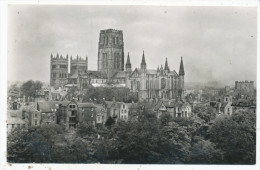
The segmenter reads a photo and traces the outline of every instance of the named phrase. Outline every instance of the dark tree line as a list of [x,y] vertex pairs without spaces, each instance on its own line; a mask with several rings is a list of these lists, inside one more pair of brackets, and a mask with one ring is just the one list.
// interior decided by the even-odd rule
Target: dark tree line
[[13,98],[16,99],[20,97],[21,97],[25,96],[26,98],[30,97],[31,98],[35,98],[37,94],[37,91],[42,89],[43,83],[41,81],[37,81],[29,80],[23,83],[23,84],[19,86],[18,84],[11,84],[8,89],[8,96]]
[[143,119],[137,122],[127,122],[118,120],[116,124],[112,121],[102,128],[96,128],[89,124],[81,124],[74,135],[66,133],[57,125],[52,125],[23,129],[15,129],[8,137],[8,162],[39,162],[78,163],[92,163],[96,162],[103,163],[152,164],[158,164],[162,163],[167,164],[255,164],[256,152],[256,115],[252,111],[246,110],[235,113],[231,117],[223,116],[218,116],[209,122],[197,117],[173,119],[168,115],[164,115],[158,120],[155,115],[145,111],[143,113]]

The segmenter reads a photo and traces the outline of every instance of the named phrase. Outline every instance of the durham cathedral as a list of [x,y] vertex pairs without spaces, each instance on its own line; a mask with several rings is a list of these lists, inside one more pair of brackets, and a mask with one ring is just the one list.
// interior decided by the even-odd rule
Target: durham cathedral
[[184,84],[184,75],[185,75],[182,57],[181,60],[178,74],[175,70],[171,70],[166,59],[164,66],[162,65],[156,69],[147,69],[145,53],[140,54],[140,67],[138,68],[132,69],[131,58],[128,52],[126,63],[125,62],[123,34],[122,30],[108,29],[106,30],[101,30],[100,33],[98,47],[98,61],[97,59],[98,70],[94,71],[88,70],[88,58],[82,58],[78,56],[75,58],[69,57],[68,55],[64,56],[58,54],[54,57],[51,53],[50,70],[50,86],[56,88],[65,88],[76,87],[82,90],[91,85],[95,87],[126,87],[130,89],[130,91],[135,92],[138,94],[140,100],[169,99],[183,98]]

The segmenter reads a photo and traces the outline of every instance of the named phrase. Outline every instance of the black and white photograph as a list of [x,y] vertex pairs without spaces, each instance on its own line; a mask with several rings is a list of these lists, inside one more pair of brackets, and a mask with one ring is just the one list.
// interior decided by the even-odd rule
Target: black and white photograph
[[5,125],[6,129],[6,163],[11,164],[85,164],[114,164],[197,165],[256,165],[256,151],[257,75],[257,20],[258,10],[257,6],[182,6],[160,5],[107,5],[49,4],[40,5],[34,4],[7,4],[7,38],[6,61],[7,93],[4,105],[6,117]]

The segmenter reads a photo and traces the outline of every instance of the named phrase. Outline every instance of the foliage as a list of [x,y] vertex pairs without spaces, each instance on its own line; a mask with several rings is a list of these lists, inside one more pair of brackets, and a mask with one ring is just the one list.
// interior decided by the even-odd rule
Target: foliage
[[11,133],[8,137],[8,141],[7,145],[8,147],[7,152],[8,150],[7,158],[8,162],[24,163],[33,162],[46,162],[50,161],[50,146],[43,136],[38,132],[38,128],[34,128],[24,129],[16,129],[13,131]]
[[82,136],[80,137],[95,135],[96,133],[96,129],[92,124],[86,123],[82,123],[78,126],[77,131],[78,136]]
[[12,99],[16,99],[20,97],[19,94],[20,96],[20,88],[18,84],[16,83],[11,84],[8,88],[8,97],[11,97]]
[[199,117],[204,120],[204,121],[209,122],[212,120],[216,118],[216,109],[213,108],[209,106],[199,105],[194,108],[194,113],[198,115],[198,117]]
[[240,111],[230,116],[219,116],[209,123],[199,117],[193,116],[186,118],[171,118],[168,114],[162,115],[160,119],[157,119],[156,115],[150,112],[148,108],[139,109],[141,117],[138,121],[125,121],[119,120],[115,123],[114,119],[110,117],[103,128],[96,128],[92,125],[83,123],[79,125],[76,131],[68,132],[65,133],[59,125],[45,125],[41,127],[30,127],[27,129],[17,129],[11,132],[8,137],[8,161],[21,163],[27,162],[86,163],[92,163],[96,162],[103,163],[130,163],[141,164],[150,163],[181,164],[185,163],[200,164],[255,164],[256,138],[256,122],[255,113],[249,111]]
[[21,91],[22,95],[23,95],[27,97],[35,97],[36,95],[36,91],[41,89],[43,85],[43,83],[39,81],[36,81],[30,80],[26,82],[21,85]]
[[105,126],[109,127],[110,126],[114,124],[115,124],[115,120],[110,116],[109,116],[105,124]]
[[197,138],[197,142],[191,147],[190,154],[190,162],[188,163],[199,164],[213,164],[220,163],[223,161],[222,158],[222,154],[223,154],[221,150],[216,148],[215,144],[209,141],[210,140],[205,140],[202,138]]
[[210,140],[215,143],[217,147],[224,151],[224,159],[226,163],[247,164],[255,164],[256,148],[256,114],[252,112],[244,110],[234,114],[230,117],[223,116],[218,118],[211,127],[209,132],[210,136]]

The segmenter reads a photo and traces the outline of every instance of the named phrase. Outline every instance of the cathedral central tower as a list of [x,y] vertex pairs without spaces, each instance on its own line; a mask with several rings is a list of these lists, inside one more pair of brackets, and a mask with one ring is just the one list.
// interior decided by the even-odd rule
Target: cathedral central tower
[[105,30],[101,30],[100,32],[98,48],[98,71],[103,71],[107,73],[108,79],[110,79],[116,72],[120,71],[124,71],[124,51],[123,32],[120,30],[111,29],[107,29]]

